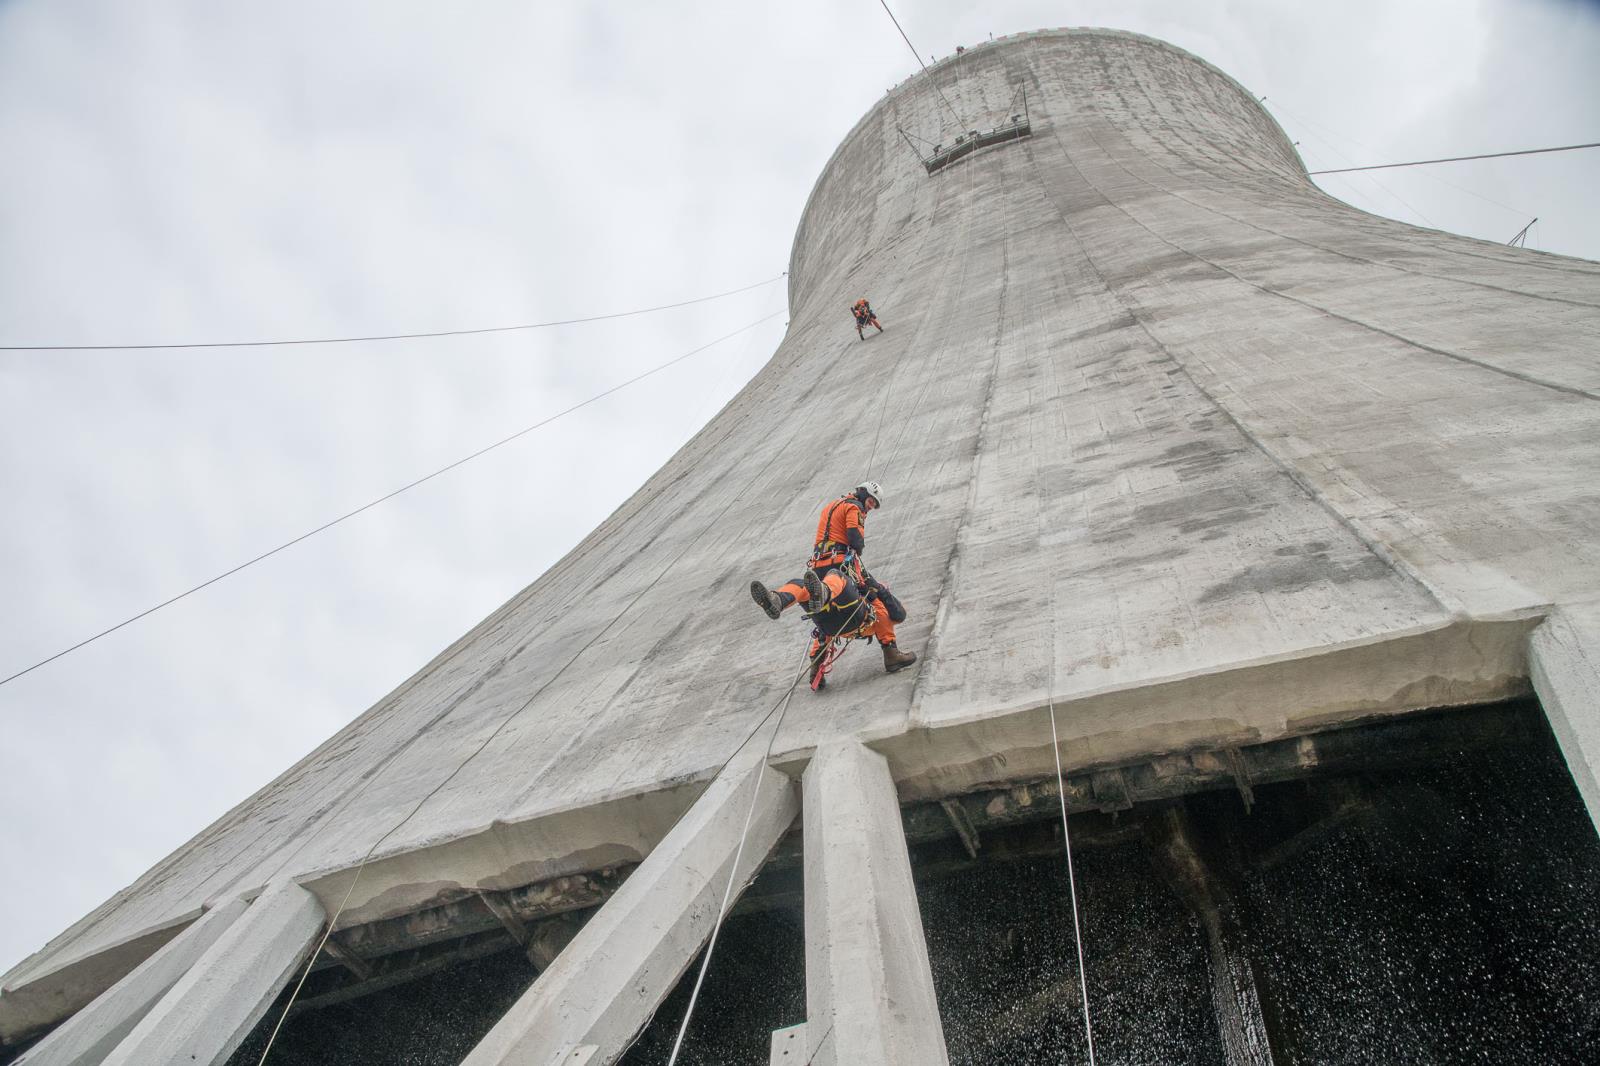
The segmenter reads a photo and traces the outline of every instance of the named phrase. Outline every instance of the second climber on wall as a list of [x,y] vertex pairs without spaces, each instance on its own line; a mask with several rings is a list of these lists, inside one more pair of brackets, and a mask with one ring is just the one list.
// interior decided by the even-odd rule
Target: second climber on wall
[[876,482],[867,481],[825,506],[819,519],[812,553],[803,576],[770,591],[761,581],[751,582],[751,596],[769,617],[776,620],[787,607],[799,603],[819,633],[812,646],[813,687],[821,687],[819,643],[851,631],[877,639],[882,648],[885,671],[892,673],[916,663],[917,655],[897,648],[895,625],[906,620],[906,611],[888,588],[867,572],[863,564],[865,516],[880,506],[881,488]]
[[864,330],[869,325],[875,327],[880,333],[884,330],[866,298],[861,298],[851,308],[859,338],[865,340]]

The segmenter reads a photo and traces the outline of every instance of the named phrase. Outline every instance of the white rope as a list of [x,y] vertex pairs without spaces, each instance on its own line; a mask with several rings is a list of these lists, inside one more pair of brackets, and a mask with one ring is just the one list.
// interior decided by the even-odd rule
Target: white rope
[[1084,957],[1067,812],[1065,788],[1053,700],[1047,695],[1052,736],[1052,749],[1054,754],[1069,879],[1069,888],[1072,904],[1074,939],[1078,962],[1078,971],[1089,1060],[1089,1066],[1095,1066],[1096,1061],[1089,1007]]
[[752,795],[715,923],[696,978],[687,1007],[678,1031],[666,1066],[674,1066],[686,1035],[733,892],[738,877],[739,867],[761,788],[761,782],[777,736],[781,728],[794,692],[800,680],[810,668],[810,656],[808,651],[805,665],[786,693],[779,716],[770,736],[762,759],[756,765]]
[[[352,880],[328,922],[314,952],[310,956],[272,1030],[256,1066],[264,1066],[290,1011],[353,893],[367,864],[379,846],[414,817],[422,807],[478,755],[516,718],[532,704],[627,613],[640,600],[663,579],[701,537],[693,539],[622,609],[549,679],[502,722],[438,784],[433,787],[404,818],[376,841],[363,856],[355,870]],[[719,775],[780,706],[775,704],[763,717],[718,769]],[[735,496],[711,518],[706,528],[714,528],[735,501],[743,497],[742,492]],[[346,801],[348,806],[391,764],[385,764],[380,770],[360,786],[354,797]],[[752,486],[771,464],[771,459],[746,483],[746,489]],[[782,705],[786,711],[788,695]],[[568,598],[567,606],[576,600]],[[794,692],[792,683],[788,694]],[[769,739],[769,756],[772,743]]]
[[[722,925],[727,913],[752,818],[759,795],[761,773],[755,775],[756,783],[717,917],[693,987],[689,1001],[666,1066],[674,1066],[685,1037]],[[790,685],[783,699],[777,720],[769,737],[764,754],[757,766],[764,769],[770,759],[776,737],[780,731],[794,692],[802,678],[806,677],[812,668],[812,657],[808,647],[801,670]],[[845,622],[846,629],[855,622],[855,617],[866,603],[863,598]],[[735,751],[734,756],[750,740],[749,736]]]
[[[1069,896],[1072,908],[1074,943],[1078,964],[1078,973],[1089,1066],[1097,1066],[1088,996],[1086,969],[1067,808],[1065,784],[1053,695],[1057,670],[1057,616],[1055,586],[1052,580],[1048,602],[1051,636],[1050,666],[1046,681],[1046,696],[1049,713],[1053,754],[1057,780],[1064,844],[1069,880]],[[1031,449],[1034,459],[1034,471],[1040,511],[1041,529],[1048,496],[1042,470],[1038,460],[1039,448]],[[1053,364],[1047,359],[1045,364],[1053,380]],[[1029,162],[1036,168],[1030,153]]]

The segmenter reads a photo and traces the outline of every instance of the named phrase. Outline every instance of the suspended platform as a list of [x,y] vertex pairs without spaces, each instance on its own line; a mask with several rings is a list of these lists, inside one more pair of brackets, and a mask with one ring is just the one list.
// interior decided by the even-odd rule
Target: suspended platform
[[970,130],[958,135],[952,145],[934,144],[931,155],[924,156],[911,137],[902,127],[899,131],[930,176],[963,158],[981,149],[1031,136],[1031,127],[1025,86],[1018,86],[1007,109],[1015,107],[1020,97],[1022,110],[1012,114],[1009,122],[997,125],[986,131]]
[[922,161],[926,171],[930,175],[982,148],[1024,138],[1031,135],[1031,125],[1026,117],[1018,115],[1010,122],[985,132],[971,131],[958,137],[951,146],[936,145],[933,154]]

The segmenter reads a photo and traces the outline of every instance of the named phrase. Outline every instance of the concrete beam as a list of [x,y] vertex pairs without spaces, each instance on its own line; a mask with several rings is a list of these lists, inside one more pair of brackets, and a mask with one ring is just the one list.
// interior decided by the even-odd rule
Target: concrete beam
[[309,985],[296,998],[290,1013],[291,1018],[336,1004],[347,1003],[466,963],[498,954],[516,946],[507,933],[492,931],[465,938],[441,950],[437,947],[393,954],[372,962],[372,978],[339,985],[328,991],[310,992]]
[[1600,832],[1600,603],[1555,609],[1529,637],[1529,657],[1532,682],[1576,786],[1595,826]]
[[[80,953],[64,949],[57,951],[55,941],[8,972],[0,982],[0,1052],[9,1049],[57,1026],[98,997],[204,915],[199,907],[181,912],[151,928],[145,928],[105,948]],[[71,930],[57,939],[71,939]]]
[[801,1066],[806,1062],[805,1033],[805,1023],[779,1029],[771,1032],[769,1058],[771,1066]]
[[[527,929],[553,915],[596,907],[611,895],[631,871],[632,865],[619,868],[609,867],[500,891],[485,890],[442,905],[365,924],[348,925],[341,919],[341,928],[335,935],[343,947],[369,960],[498,928],[510,929],[506,917]],[[488,903],[491,894],[507,913],[498,916]],[[523,939],[511,934],[520,944]]]
[[376,972],[373,963],[347,948],[334,937],[330,937],[324,944],[323,950],[331,958],[335,960],[354,976],[359,982],[373,979]]
[[885,758],[851,739],[822,744],[804,775],[805,918],[807,986],[807,1060],[817,1066],[935,1066],[948,1062],[895,787]]
[[1168,808],[1147,822],[1154,864],[1180,898],[1186,902],[1204,929],[1210,963],[1213,1015],[1226,1066],[1273,1066],[1275,1058],[1255,973],[1235,911],[1232,892],[1203,853],[1186,812],[1180,807]]
[[235,899],[211,910],[117,983],[90,1003],[16,1060],[15,1066],[97,1066],[130,1032],[150,1010],[204,954],[248,907],[247,902]]
[[[1062,749],[1073,758],[1067,772],[1144,761],[1151,753],[1240,748],[1317,733],[1387,715],[1430,708],[1493,702],[1525,695],[1528,690],[1527,635],[1541,622],[1538,615],[1519,614],[1495,619],[1459,619],[1394,636],[1309,649],[1291,655],[1241,662],[1152,683],[1109,688],[1055,701]],[[1048,710],[1041,692],[1038,702],[963,718],[913,713],[915,728],[873,740],[873,748],[888,756],[903,801],[935,799],[1002,781],[1054,776],[1055,766]],[[1114,804],[1118,798],[1108,790],[1104,802]],[[790,752],[773,759],[781,767]]]
[[267,1010],[285,984],[313,950],[327,916],[313,895],[291,882],[269,887],[210,947],[104,1060],[105,1066],[167,1066],[171,1064],[223,1064]]
[[566,914],[549,919],[530,932],[529,939],[524,945],[526,956],[539,972],[546,970],[581,930],[585,922],[585,915]]
[[961,842],[970,859],[977,859],[980,841],[978,833],[960,802],[954,798],[947,798],[939,801],[940,806]]
[[500,893],[480,892],[480,899],[513,939],[525,950],[529,943],[530,935],[528,929],[509,902]]
[[464,1066],[553,1066],[574,1049],[594,1045],[593,1066],[613,1063],[688,967],[713,928],[753,798],[755,805],[735,878],[747,883],[799,812],[799,804],[792,780],[762,765],[717,778],[678,823],[463,1062]]

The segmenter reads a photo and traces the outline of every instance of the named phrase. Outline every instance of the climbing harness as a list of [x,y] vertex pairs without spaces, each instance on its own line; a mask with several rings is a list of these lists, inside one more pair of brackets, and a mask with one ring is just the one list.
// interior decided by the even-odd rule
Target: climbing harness
[[826,685],[826,676],[851,642],[857,639],[872,640],[872,628],[876,621],[876,613],[870,602],[862,598],[858,600],[858,609],[865,607],[861,622],[852,628],[830,635],[823,633],[820,627],[813,628],[811,650],[809,654],[810,669],[809,682],[812,691],[818,691]]
[[[860,521],[864,524],[867,512],[865,508],[852,492],[841,497],[831,504],[819,525],[818,537],[807,565],[813,569],[832,566],[842,566],[855,555],[848,543],[833,540],[827,536],[832,527],[834,516],[840,506],[847,503],[854,504],[861,513]],[[872,486],[877,487],[875,482],[867,482]]]
[[[281,1011],[255,1066],[264,1066],[304,984],[323,951],[370,860],[380,845],[406,824],[471,761],[475,758],[518,717],[525,711],[584,654],[591,648],[652,589],[657,585],[699,539],[695,538],[688,541],[667,566],[659,570],[652,580],[602,628],[586,641],[581,648],[492,730],[479,745],[467,754],[450,773],[424,795],[420,801],[399,821],[368,848],[355,868],[354,874],[339,903],[325,925],[321,938],[308,958]],[[776,729],[781,727],[793,689],[805,674],[797,674],[782,700],[768,711],[721,765],[713,779],[721,774],[738,754],[775,713],[779,713],[778,724],[768,744],[767,753],[769,758]],[[741,498],[767,470],[773,460],[768,459],[749,479],[742,490],[731,497],[728,503],[711,516],[706,527],[707,532],[722,520],[735,501]],[[365,779],[346,803],[354,802],[381,773],[381,769]],[[584,592],[580,587],[568,595],[562,607],[556,614],[560,615],[573,605]],[[704,960],[709,963],[710,953],[709,947]],[[704,975],[704,965],[701,972],[702,979]],[[675,1061],[676,1048],[673,1055]]]
[[[680,1024],[677,1036],[666,1066],[675,1066],[690,1021],[693,1015],[706,972],[711,962],[712,954],[722,922],[726,915],[729,892],[725,891],[724,903],[719,912],[707,949],[702,956],[700,966],[683,1019]],[[794,690],[812,664],[808,662],[787,689],[781,702],[769,711],[735,751],[742,750],[744,746],[766,722],[772,714],[782,708],[778,721],[767,743],[767,749],[763,761],[769,759],[778,732],[781,728]],[[909,414],[905,420],[886,461],[886,465],[892,464],[899,453],[901,443],[905,438],[906,427],[921,409],[935,379],[933,375],[923,375],[922,385],[917,391]],[[879,440],[884,423],[887,405],[881,403],[868,463],[869,471],[876,458]],[[738,868],[737,861],[730,871],[729,880],[730,889]],[[816,559],[822,552],[823,545],[819,543],[813,554]],[[744,837],[748,832],[748,817],[745,828],[741,834],[741,849]],[[832,1025],[821,1040],[826,1041],[832,1030]],[[970,170],[968,176],[968,189],[972,188]],[[819,1040],[818,1049],[823,1045]]]
[[826,686],[826,676],[851,642],[857,639],[872,640],[872,631],[877,620],[876,607],[868,595],[865,571],[853,550],[845,549],[841,555],[830,540],[818,545],[818,552],[808,560],[808,567],[820,573],[824,569],[837,569],[857,592],[854,599],[842,602],[831,600],[820,608],[805,612],[805,617],[813,620],[830,617],[837,612],[850,611],[851,615],[837,630],[830,626],[825,629],[822,621],[815,622],[811,635],[812,641],[808,655],[810,688],[815,692]]

